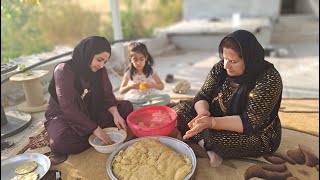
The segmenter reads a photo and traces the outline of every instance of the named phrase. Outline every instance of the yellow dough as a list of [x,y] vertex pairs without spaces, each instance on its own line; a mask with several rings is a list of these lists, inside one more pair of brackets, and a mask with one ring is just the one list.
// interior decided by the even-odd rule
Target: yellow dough
[[22,174],[19,180],[37,180],[39,175],[40,174],[38,174],[34,172],[30,172],[32,173],[28,173],[23,175]]
[[23,163],[16,167],[18,168],[15,169],[15,173],[18,174],[24,174],[29,173],[33,171],[37,168],[38,164],[36,161],[29,161],[24,163]]
[[148,180],[152,179],[163,180],[181,180],[185,178],[192,170],[192,164],[190,160],[186,154],[180,154],[176,152],[167,146],[161,143],[158,138],[152,138],[146,139],[136,142],[128,147],[128,148],[119,152],[115,157],[112,163],[112,169],[113,173],[118,179],[123,180],[131,179]]

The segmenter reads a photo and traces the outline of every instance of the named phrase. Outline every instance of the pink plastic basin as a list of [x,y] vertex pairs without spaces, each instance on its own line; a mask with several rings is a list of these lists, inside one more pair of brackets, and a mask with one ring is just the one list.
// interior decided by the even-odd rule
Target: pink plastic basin
[[147,106],[149,107],[144,107],[136,110],[130,113],[127,118],[127,123],[129,127],[130,127],[132,131],[137,137],[150,136],[168,136],[173,130],[176,125],[177,118],[177,114],[172,108],[165,106]]

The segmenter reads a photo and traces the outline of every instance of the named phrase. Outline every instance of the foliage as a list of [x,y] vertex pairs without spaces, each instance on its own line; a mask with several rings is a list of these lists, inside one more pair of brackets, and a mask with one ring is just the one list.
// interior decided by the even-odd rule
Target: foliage
[[[4,62],[22,55],[28,55],[47,51],[53,49],[54,45],[64,44],[65,45],[73,45],[81,39],[90,35],[105,35],[107,38],[112,36],[110,34],[106,35],[100,32],[106,31],[106,28],[100,28],[100,14],[92,11],[84,10],[77,4],[62,0],[48,1],[41,1],[40,5],[31,2],[25,3],[24,0],[5,0],[0,2],[2,7],[1,14],[1,38],[1,45],[1,62]],[[111,26],[109,26],[108,32],[110,32]]]
[[182,0],[159,0],[155,5],[156,7],[152,9],[143,8],[143,4],[147,2],[146,0],[139,0],[133,1],[129,0],[125,0],[121,2],[125,5],[125,10],[121,11],[121,19],[123,35],[125,39],[127,39],[145,36],[149,36],[153,34],[155,28],[163,27],[172,24],[177,21],[181,20],[182,14]]
[[42,5],[43,7],[40,11],[41,16],[38,17],[38,23],[40,24],[40,28],[43,33],[46,40],[51,43],[56,44],[65,44],[73,46],[75,44],[79,42],[79,40],[91,35],[103,35],[108,38],[112,35],[106,35],[101,32],[106,32],[106,28],[101,28],[100,13],[84,9],[78,4],[69,1],[59,0],[53,1],[43,1]]
[[[113,32],[110,13],[107,18],[102,18],[104,7],[99,11],[89,10],[80,4],[87,1],[65,0],[1,0],[1,62],[7,61],[23,55],[28,55],[51,50],[56,45],[65,45],[74,46],[79,40],[91,35],[103,35],[111,41],[113,40]],[[121,11],[120,12],[122,27],[124,39],[151,36],[155,28],[169,25],[181,19],[182,0],[124,0],[120,1]],[[150,2],[154,6],[145,8]]]
[[133,2],[133,1],[128,0],[124,0],[123,2],[126,8],[125,7],[125,11],[121,11],[120,15],[121,17],[121,23],[123,34],[123,38],[125,39],[138,37],[144,35],[146,35],[146,31],[143,26],[143,21],[140,11],[140,7],[135,5]]
[[174,24],[176,22],[180,21],[182,18],[182,13],[183,1],[181,0],[160,0],[161,3],[162,1],[162,5],[157,8],[154,13],[154,19],[156,19],[152,25],[150,26],[155,27],[162,27]]
[[182,0],[160,0],[160,5],[145,18],[145,24],[148,28],[148,32],[150,32],[150,34],[155,32],[156,28],[159,28],[168,26],[173,24],[176,22],[180,21],[182,18]]
[[31,4],[27,5],[21,0],[2,0],[1,3],[1,62],[20,56],[24,54],[29,54],[41,52],[49,49],[50,45],[43,41],[43,37],[41,32],[37,23],[30,24],[29,22],[34,21],[34,10],[39,7]]
[[24,64],[19,64],[17,70],[20,71],[24,70],[26,67],[26,65]]

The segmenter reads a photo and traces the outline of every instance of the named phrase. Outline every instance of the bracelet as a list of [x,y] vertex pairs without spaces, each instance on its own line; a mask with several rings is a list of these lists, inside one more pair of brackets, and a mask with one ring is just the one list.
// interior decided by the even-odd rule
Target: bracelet
[[215,127],[216,123],[216,121],[214,117],[212,117],[211,120],[211,129],[213,129]]

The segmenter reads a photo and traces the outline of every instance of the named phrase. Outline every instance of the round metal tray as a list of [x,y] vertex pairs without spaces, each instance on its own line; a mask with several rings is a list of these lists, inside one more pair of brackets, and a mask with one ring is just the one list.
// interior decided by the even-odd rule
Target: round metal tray
[[14,172],[17,166],[25,162],[30,161],[35,161],[38,163],[38,167],[33,171],[38,174],[39,174],[39,179],[40,179],[47,173],[49,169],[51,164],[50,159],[46,156],[42,154],[36,153],[25,153],[27,154],[22,154],[16,155],[10,158],[1,161],[1,180],[6,180],[13,179],[17,176],[20,176]]
[[169,137],[163,136],[145,136],[147,137],[143,137],[131,140],[123,144],[116,149],[108,158],[106,166],[107,172],[109,176],[112,180],[117,180],[117,179],[114,175],[111,168],[111,165],[114,158],[119,152],[120,150],[124,150],[125,149],[132,144],[138,141],[140,141],[147,138],[159,138],[161,143],[162,143],[166,145],[174,150],[179,153],[187,155],[191,161],[192,165],[192,170],[185,178],[185,180],[186,180],[190,179],[193,175],[195,171],[196,167],[196,157],[193,151],[190,146],[189,146],[185,143],[177,139]]

